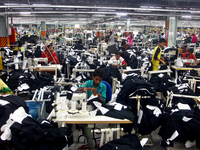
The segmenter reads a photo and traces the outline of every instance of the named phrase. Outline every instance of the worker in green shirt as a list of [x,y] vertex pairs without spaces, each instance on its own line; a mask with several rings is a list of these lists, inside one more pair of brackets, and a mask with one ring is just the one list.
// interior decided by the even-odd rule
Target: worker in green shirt
[[[77,91],[83,91],[81,92],[87,91],[87,95],[88,99],[93,93],[94,96],[98,95],[98,97],[102,102],[106,102],[106,85],[101,82],[103,78],[104,74],[104,71],[100,68],[96,68],[92,76],[92,80],[86,81],[86,85],[81,85],[78,89]],[[95,149],[95,145],[94,147],[91,131],[91,127],[90,129],[87,124],[82,124],[84,125],[79,125],[81,128],[82,126],[87,140],[87,145],[90,150],[91,150]]]

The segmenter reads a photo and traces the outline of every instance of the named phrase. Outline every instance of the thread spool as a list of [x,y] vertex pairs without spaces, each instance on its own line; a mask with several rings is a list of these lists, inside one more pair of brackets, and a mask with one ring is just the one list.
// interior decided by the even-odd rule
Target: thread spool
[[86,102],[82,102],[82,110],[83,112],[88,111],[86,109],[87,103]]
[[71,106],[71,110],[74,111],[76,110],[76,101],[72,101]]

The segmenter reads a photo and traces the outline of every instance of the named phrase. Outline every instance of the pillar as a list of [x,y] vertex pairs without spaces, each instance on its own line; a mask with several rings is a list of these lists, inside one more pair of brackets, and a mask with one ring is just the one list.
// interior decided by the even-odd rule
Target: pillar
[[55,31],[58,32],[58,21],[55,21]]
[[114,30],[114,22],[111,22],[110,26],[111,30]]
[[42,37],[46,37],[46,22],[45,21],[41,21],[41,35]]
[[129,31],[130,31],[130,19],[127,19],[126,26],[126,30]]
[[176,46],[176,41],[177,25],[177,20],[178,20],[176,16],[175,17],[175,13],[170,13],[170,16],[167,17],[166,22],[166,33],[165,31],[166,35],[166,39],[167,43],[166,43],[168,47],[175,46]]
[[9,45],[11,44],[7,42],[9,41],[8,38],[9,38],[8,35],[8,27],[6,25],[8,24],[6,23],[7,21],[6,17],[0,17],[0,22],[1,26],[0,31],[0,47],[7,47],[8,43]]

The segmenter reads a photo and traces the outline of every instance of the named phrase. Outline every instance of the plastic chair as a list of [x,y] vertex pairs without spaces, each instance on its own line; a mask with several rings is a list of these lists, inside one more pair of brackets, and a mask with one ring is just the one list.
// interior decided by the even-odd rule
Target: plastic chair
[[106,103],[110,101],[112,96],[112,89],[111,85],[107,82],[106,81],[102,81],[102,83],[106,85],[107,90],[106,95]]

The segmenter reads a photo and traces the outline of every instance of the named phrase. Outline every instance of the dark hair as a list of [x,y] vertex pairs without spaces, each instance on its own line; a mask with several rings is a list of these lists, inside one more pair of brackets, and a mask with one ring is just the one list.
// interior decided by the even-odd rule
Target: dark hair
[[98,77],[103,78],[104,74],[104,70],[101,68],[96,68],[94,72],[93,73],[94,78],[96,76],[100,76]]
[[121,43],[121,47],[122,46],[127,43],[124,41]]
[[157,42],[162,43],[164,43],[162,42],[166,43],[166,40],[163,38],[159,38],[161,39]]
[[192,52],[195,51],[191,48],[187,50],[189,51],[188,52],[194,53]]

